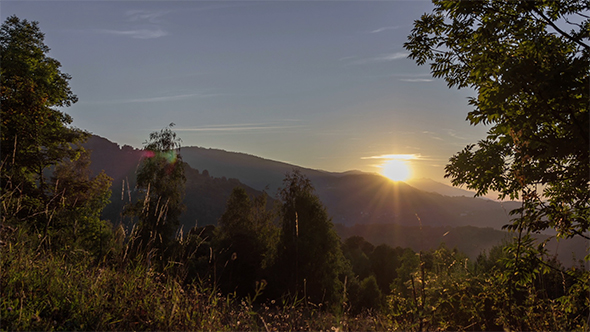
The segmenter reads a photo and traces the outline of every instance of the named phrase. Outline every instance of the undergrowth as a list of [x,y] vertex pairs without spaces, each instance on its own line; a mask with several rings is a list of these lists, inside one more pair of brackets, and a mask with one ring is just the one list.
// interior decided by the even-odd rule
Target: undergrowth
[[1,330],[6,331],[60,330],[64,331],[85,330],[154,330],[277,331],[322,330],[372,330],[387,329],[377,318],[369,314],[353,317],[331,313],[319,307],[296,300],[273,301],[265,304],[256,304],[253,298],[238,299],[234,294],[223,295],[205,282],[184,284],[172,276],[152,271],[141,260],[118,266],[110,264],[94,264],[89,253],[79,250],[56,252],[34,249],[39,245],[40,239],[30,236],[22,229],[15,229],[1,248],[0,293]]

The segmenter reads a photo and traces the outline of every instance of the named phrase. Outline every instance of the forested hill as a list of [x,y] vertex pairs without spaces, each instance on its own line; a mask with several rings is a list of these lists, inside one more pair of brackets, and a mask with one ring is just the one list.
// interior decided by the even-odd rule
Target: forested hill
[[[395,183],[379,175],[359,172],[333,173],[302,168],[245,154],[205,148],[183,147],[181,153],[187,165],[187,188],[185,202],[188,208],[181,218],[185,228],[194,226],[196,220],[200,225],[214,224],[224,211],[226,201],[234,186],[243,186],[251,195],[266,189],[269,195],[273,198],[286,173],[297,168],[312,181],[318,195],[326,207],[334,222],[349,226],[357,224],[393,223],[409,226],[420,224],[434,226],[469,226],[500,228],[509,222],[508,211],[516,207],[514,203],[503,203],[470,197],[451,197],[423,191],[401,182]],[[129,146],[122,147],[104,138],[92,136],[84,147],[92,151],[92,170],[96,173],[103,170],[114,179],[112,201],[105,213],[105,218],[116,221],[135,185],[135,174],[142,152]]]
[[322,184],[325,179],[341,175],[340,173],[327,172],[298,166],[282,162],[267,159],[243,153],[235,152],[229,152],[224,150],[190,146],[192,147],[183,147],[181,152],[184,161],[191,165],[191,167],[202,170],[207,168],[212,176],[220,177],[222,176],[240,179],[241,182],[259,190],[266,189],[270,193],[275,193],[282,185],[285,174],[295,169],[299,170],[304,174],[313,182],[316,187]]
[[[299,170],[311,180],[318,195],[327,208],[329,214],[335,222],[350,225],[362,223],[396,223],[406,225],[418,225],[417,214],[424,224],[436,226],[462,226],[467,225],[499,229],[510,221],[509,211],[519,206],[518,202],[498,202],[472,197],[470,192],[447,186],[431,180],[427,181],[423,179],[414,181],[416,187],[401,183],[394,183],[379,175],[354,171],[342,173],[336,173],[310,169],[245,154],[198,147],[182,147],[183,159],[195,169],[208,169],[211,175],[238,179],[245,184],[259,190],[266,189],[271,196],[279,188],[286,173],[295,169]],[[466,195],[454,197],[418,190],[418,186],[425,189],[432,188],[445,193]]]
[[[109,220],[115,224],[123,220],[121,214],[124,205],[135,198],[136,170],[142,157],[142,151],[126,145],[121,147],[117,144],[99,136],[92,135],[84,146],[87,150],[91,151],[91,163],[90,167],[93,173],[97,174],[104,170],[107,175],[113,178],[111,202],[103,211],[103,218]],[[185,163],[186,191],[184,202],[186,209],[180,219],[181,224],[186,232],[197,224],[200,226],[216,224],[219,218],[225,210],[227,201],[234,187],[242,187],[251,195],[260,195],[261,191],[252,188],[233,178],[211,176],[206,169],[197,170]],[[271,199],[268,204],[273,204]]]

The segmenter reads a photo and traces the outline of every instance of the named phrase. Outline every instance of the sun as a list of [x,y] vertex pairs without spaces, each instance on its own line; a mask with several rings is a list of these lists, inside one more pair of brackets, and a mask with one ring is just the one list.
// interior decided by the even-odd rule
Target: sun
[[389,160],[384,163],[381,167],[381,174],[386,177],[393,181],[405,181],[409,179],[411,175],[410,168],[408,164],[405,160],[393,159],[394,160]]

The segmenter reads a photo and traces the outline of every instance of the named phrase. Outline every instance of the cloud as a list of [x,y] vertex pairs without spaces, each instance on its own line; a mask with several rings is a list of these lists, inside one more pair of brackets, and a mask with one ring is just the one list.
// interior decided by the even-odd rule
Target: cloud
[[155,24],[160,23],[160,18],[166,14],[170,12],[162,10],[158,11],[138,10],[130,10],[126,12],[126,16],[127,16],[129,21],[133,22],[137,22],[146,21],[150,23]]
[[219,95],[221,94],[184,94],[182,95],[167,96],[155,97],[144,98],[136,99],[132,99],[124,102],[133,103],[156,102],[164,102],[180,100],[192,98],[197,98],[214,97]]
[[407,78],[403,79],[399,79],[399,81],[410,82],[430,82],[434,81],[434,79],[422,78]]
[[244,124],[235,124],[213,125],[203,126],[199,127],[185,128],[175,128],[176,131],[205,132],[247,132],[258,131],[281,130],[293,128],[300,126],[286,125],[282,125],[274,123],[246,123]]
[[465,140],[468,139],[457,134],[455,130],[449,129],[448,128],[447,133],[448,135],[454,138],[462,140]]
[[100,30],[101,32],[115,35],[128,36],[132,38],[139,39],[152,39],[162,37],[168,35],[168,33],[164,31],[160,28],[154,29],[146,29],[124,30]]
[[385,26],[387,27],[382,27],[372,31],[369,33],[379,33],[388,30],[394,30],[399,28],[399,26]]
[[130,10],[125,13],[128,29],[105,29],[99,30],[100,32],[114,35],[125,36],[137,39],[153,39],[162,37],[169,34],[161,27],[162,17],[170,12],[166,10],[158,10],[154,11],[146,10]]
[[348,64],[359,65],[373,63],[386,62],[395,61],[395,60],[407,58],[409,54],[408,52],[395,52],[397,53],[386,54],[375,57],[355,60]]
[[407,52],[395,52],[397,53],[390,54],[375,58],[375,60],[382,61],[391,61],[399,59],[406,58],[410,54]]
[[430,136],[430,138],[437,140],[443,141],[444,140],[440,137],[439,137],[437,133],[428,131],[422,131],[422,133]]
[[373,156],[367,157],[361,157],[361,159],[365,160],[372,159],[393,160],[422,160],[427,159],[418,154],[386,154],[384,155]]
[[215,97],[223,94],[211,94],[193,93],[191,94],[184,94],[168,96],[151,97],[131,99],[122,100],[100,101],[95,102],[89,101],[83,103],[91,104],[114,104],[137,103],[165,102],[167,102],[187,99],[196,98],[202,98]]

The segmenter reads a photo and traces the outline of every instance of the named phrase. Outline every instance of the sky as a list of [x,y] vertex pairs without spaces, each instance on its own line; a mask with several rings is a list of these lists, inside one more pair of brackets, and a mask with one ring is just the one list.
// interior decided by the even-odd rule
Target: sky
[[38,22],[50,51],[49,56],[61,61],[62,71],[71,75],[70,85],[80,102],[63,110],[74,118],[73,125],[120,144],[141,148],[151,132],[160,130],[172,123],[184,146],[198,146],[245,153],[310,168],[336,172],[352,170],[379,172],[382,164],[392,159],[402,159],[409,166],[413,177],[426,177],[445,183],[444,166],[452,155],[485,136],[486,127],[472,126],[465,120],[470,109],[466,100],[474,91],[449,89],[443,80],[430,77],[428,66],[417,66],[403,46],[415,20],[434,7],[429,1],[59,1],[3,1],[0,5],[1,21],[12,15]]

